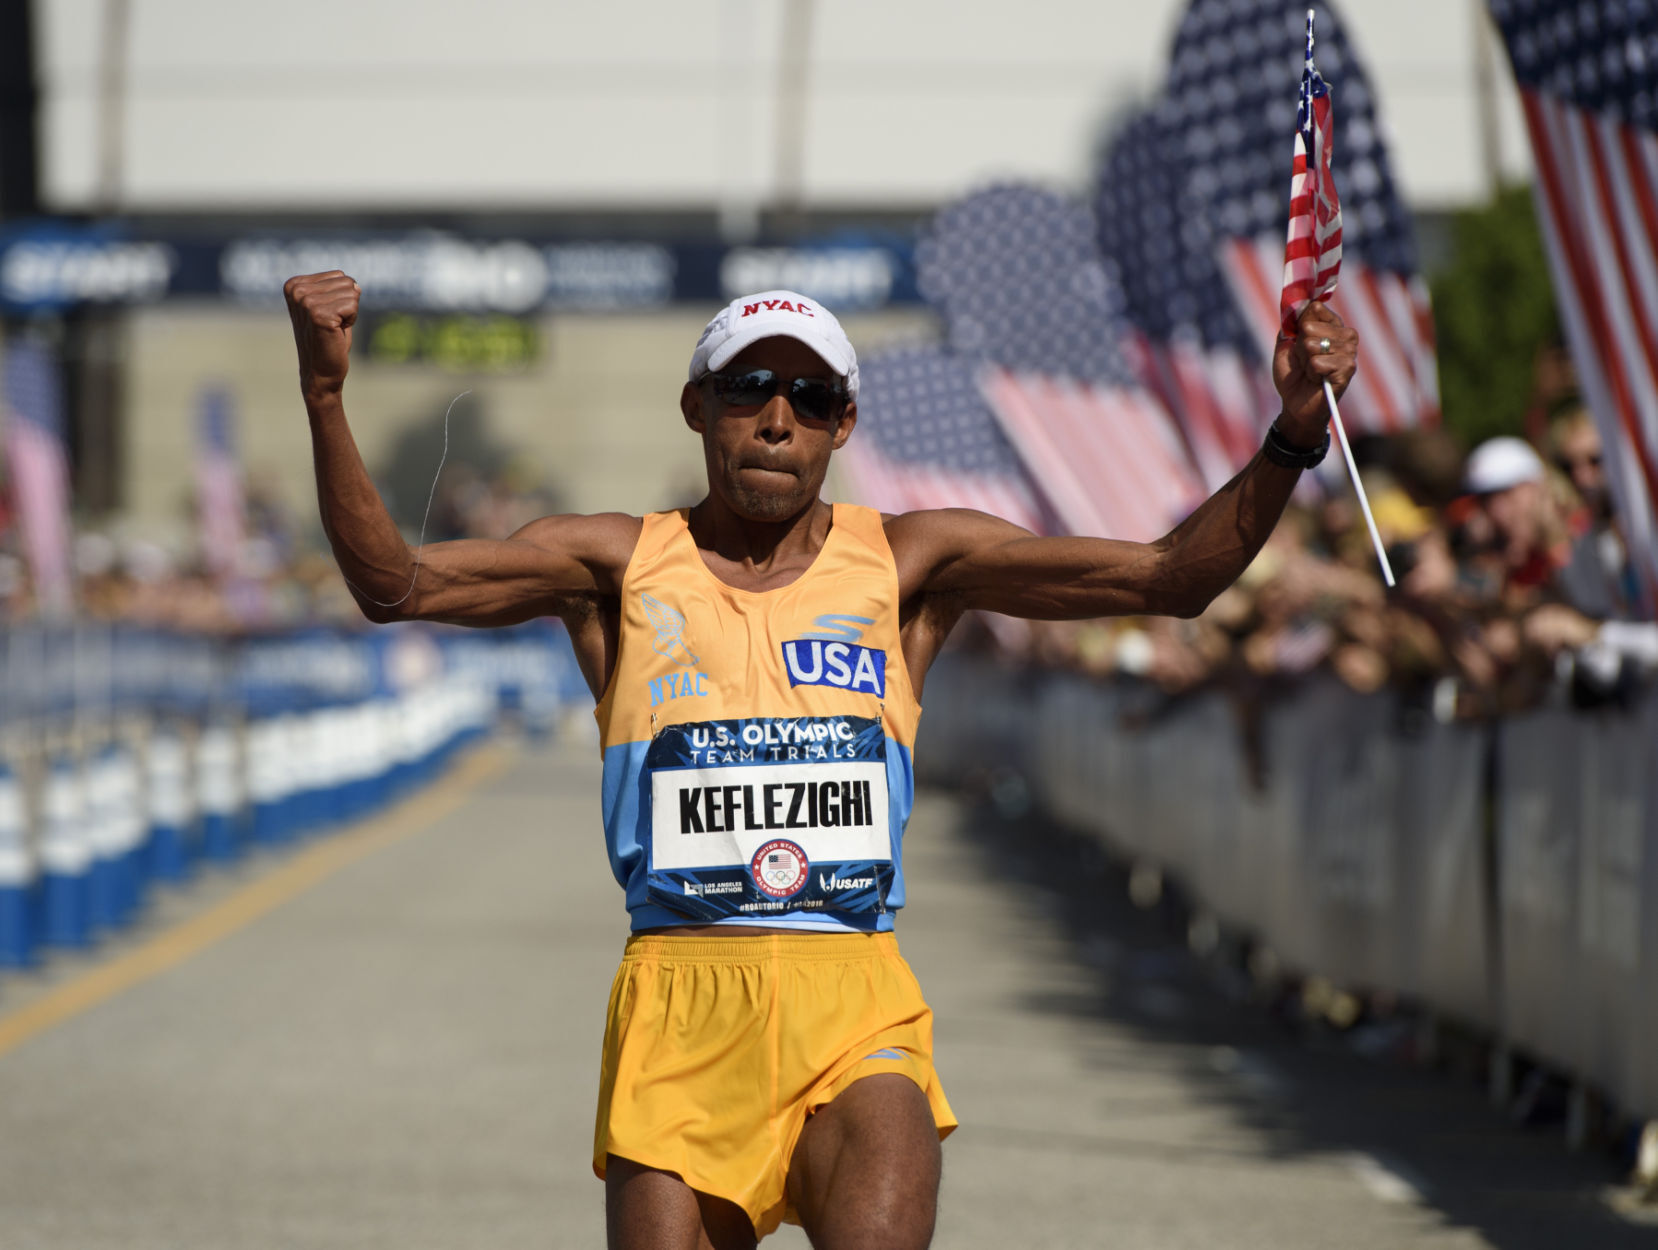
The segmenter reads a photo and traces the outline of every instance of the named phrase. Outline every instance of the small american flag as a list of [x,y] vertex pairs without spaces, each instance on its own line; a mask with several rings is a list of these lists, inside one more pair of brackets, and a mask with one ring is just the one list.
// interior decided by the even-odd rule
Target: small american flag
[[1341,267],[1342,220],[1339,199],[1331,168],[1333,135],[1329,89],[1314,66],[1314,12],[1307,11],[1306,50],[1295,138],[1288,228],[1280,305],[1280,334],[1289,338],[1296,334],[1300,313],[1314,300],[1326,300],[1335,292]]
[[1536,161],[1535,196],[1566,333],[1582,386],[1601,433],[1619,520],[1651,615],[1658,602],[1658,69],[1658,7],[1618,0],[1491,0],[1513,65]]
[[225,390],[215,387],[203,391],[200,403],[195,472],[198,501],[199,542],[204,564],[215,575],[227,575],[234,571],[245,539],[246,523],[241,469],[235,446],[234,413],[231,398]]
[[1064,532],[1146,541],[1162,536],[1204,496],[1203,484],[1174,423],[1160,401],[1142,387],[1122,348],[1130,336],[1122,295],[1101,257],[1090,213],[1079,205],[1044,189],[1017,184],[992,187],[942,209],[917,251],[918,278],[922,291],[944,317],[951,347],[977,364],[979,386],[1005,434]]
[[850,439],[835,457],[844,481],[861,501],[889,512],[952,507],[972,508],[999,516],[1039,533],[1047,527],[1036,494],[1019,460],[978,391],[970,365],[936,346],[892,350],[866,358],[860,365],[859,421]]
[[57,362],[48,349],[30,341],[15,341],[8,346],[4,360],[4,402],[5,444],[15,505],[22,532],[25,557],[31,571],[37,600],[44,613],[61,616],[71,613],[74,600],[71,558],[70,490]]
[[[1215,256],[1264,359],[1282,326],[1285,203],[1282,138],[1295,122],[1280,85],[1306,60],[1304,0],[1193,0],[1177,30],[1166,91],[1167,134],[1189,172],[1184,189],[1192,220],[1185,225]],[[1393,182],[1384,133],[1367,76],[1328,3],[1317,4],[1323,76],[1342,99],[1341,115],[1328,119],[1332,146],[1341,150],[1347,199],[1343,221],[1344,283],[1331,305],[1362,337],[1364,361],[1341,404],[1351,430],[1385,432],[1439,419],[1433,328],[1426,286],[1419,275],[1410,217]]]

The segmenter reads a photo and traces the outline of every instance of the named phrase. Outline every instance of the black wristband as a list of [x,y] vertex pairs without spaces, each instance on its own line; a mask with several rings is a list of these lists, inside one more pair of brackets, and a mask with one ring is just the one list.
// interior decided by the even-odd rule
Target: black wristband
[[1291,443],[1282,436],[1275,420],[1268,430],[1262,446],[1262,452],[1266,459],[1281,467],[1298,470],[1314,468],[1324,461],[1330,446],[1330,435],[1327,429],[1321,445],[1314,449],[1304,448]]

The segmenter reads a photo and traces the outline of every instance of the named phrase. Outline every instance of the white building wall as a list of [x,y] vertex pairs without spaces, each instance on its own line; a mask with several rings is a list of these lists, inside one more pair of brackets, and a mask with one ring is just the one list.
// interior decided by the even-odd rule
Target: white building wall
[[[133,0],[121,202],[126,209],[720,207],[737,220],[777,191],[778,70],[784,0],[653,0],[608,4],[409,0]],[[804,189],[808,206],[925,208],[994,176],[1019,175],[1077,188],[1087,181],[1097,130],[1115,112],[1157,90],[1182,0],[816,0],[806,75]],[[1421,209],[1478,201],[1487,191],[1474,69],[1479,0],[1348,0],[1339,7],[1375,79],[1405,195]],[[59,210],[91,208],[97,195],[97,63],[104,0],[36,0],[43,48],[45,196]],[[1523,177],[1529,164],[1512,86],[1499,49],[1497,74],[1505,169]]]

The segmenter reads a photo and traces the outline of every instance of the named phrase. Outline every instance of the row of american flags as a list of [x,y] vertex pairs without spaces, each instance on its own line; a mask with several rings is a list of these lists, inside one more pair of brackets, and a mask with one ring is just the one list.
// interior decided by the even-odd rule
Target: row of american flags
[[[1283,231],[1296,107],[1293,91],[1306,8],[1296,0],[1193,0],[1176,31],[1164,93],[1117,127],[1088,206],[1032,187],[1000,186],[941,212],[921,257],[921,285],[946,325],[943,347],[914,348],[870,361],[862,409],[869,428],[845,466],[856,490],[888,509],[975,505],[1039,531],[1147,538],[1163,533],[1204,493],[1220,485],[1254,452],[1274,405],[1267,369],[1285,287]],[[1658,0],[1488,0],[1516,75],[1535,159],[1534,192],[1570,349],[1604,444],[1622,529],[1651,616],[1658,612]],[[1333,306],[1362,333],[1363,363],[1342,409],[1356,432],[1386,433],[1438,420],[1434,328],[1406,210],[1395,188],[1373,90],[1336,13],[1317,4],[1320,69],[1337,98],[1332,143],[1347,201],[1338,246],[1347,272]]]
[[[50,619],[70,616],[75,608],[74,534],[72,526],[71,479],[60,363],[48,343],[21,336],[6,344],[0,362],[0,440],[5,454],[5,484],[11,523],[17,529],[17,546],[30,571],[34,600],[39,610]],[[203,390],[199,403],[195,463],[198,539],[204,570],[220,577],[234,573],[247,531],[242,469],[236,446],[234,408],[228,390],[214,385]]]
[[[919,286],[944,325],[944,343],[879,355],[864,366],[858,437],[848,444],[842,466],[855,493],[890,510],[951,505],[982,507],[1035,530],[1146,540],[1162,535],[1253,455],[1277,406],[1268,371],[1285,289],[1285,237],[1308,9],[1300,0],[1193,0],[1176,30],[1164,92],[1120,124],[1106,150],[1090,203],[1027,185],[1000,185],[967,197],[939,212],[917,252]],[[1335,12],[1318,4],[1318,66],[1336,99],[1332,142],[1346,201],[1325,255],[1345,268],[1332,305],[1362,335],[1363,365],[1342,407],[1350,431],[1388,433],[1439,420],[1433,324],[1406,208],[1396,188],[1369,79]]]

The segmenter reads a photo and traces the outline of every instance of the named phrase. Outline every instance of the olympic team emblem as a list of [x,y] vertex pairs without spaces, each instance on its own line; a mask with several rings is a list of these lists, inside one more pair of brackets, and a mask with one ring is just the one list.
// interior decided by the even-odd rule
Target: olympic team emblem
[[642,594],[641,599],[646,614],[657,633],[652,645],[655,652],[679,664],[692,665],[699,663],[699,658],[690,650],[683,637],[687,624],[685,616],[676,609],[647,594]]
[[800,891],[807,883],[810,873],[810,865],[802,848],[795,842],[785,839],[775,839],[762,845],[752,858],[750,867],[754,880],[761,891],[772,898],[786,898]]

